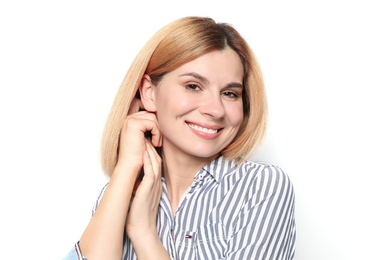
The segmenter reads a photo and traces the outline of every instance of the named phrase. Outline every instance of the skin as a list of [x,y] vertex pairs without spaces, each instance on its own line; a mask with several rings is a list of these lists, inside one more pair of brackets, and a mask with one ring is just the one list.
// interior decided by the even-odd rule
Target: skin
[[[159,239],[155,223],[162,192],[161,181],[162,173],[166,180],[172,212],[174,214],[184,192],[191,185],[194,176],[200,168],[217,157],[222,149],[226,147],[235,137],[243,120],[242,84],[243,68],[239,57],[233,50],[227,48],[222,51],[215,51],[202,56],[165,75],[157,86],[152,83],[148,75],[144,76],[140,87],[141,101],[135,99],[131,105],[131,112],[124,122],[121,133],[118,162],[103,197],[95,214],[88,225],[80,240],[80,246],[83,253],[88,259],[120,259],[122,254],[123,230],[125,229],[134,246],[138,259],[169,259],[169,256]],[[160,167],[162,160],[154,148],[162,146],[164,168]],[[139,173],[143,167],[144,177],[138,186],[137,180]],[[130,209],[129,201],[133,192],[135,196]],[[145,138],[145,132],[151,132],[151,140]]]
[[156,113],[159,123],[159,128],[163,136],[163,149],[165,164],[164,175],[166,179],[172,210],[174,214],[183,193],[191,185],[194,176],[200,168],[218,156],[219,152],[229,144],[236,135],[243,120],[242,83],[243,75],[243,68],[239,57],[230,47],[224,50],[212,52],[184,65],[165,75],[159,85],[155,87],[145,78],[142,91],[142,100],[147,110]]

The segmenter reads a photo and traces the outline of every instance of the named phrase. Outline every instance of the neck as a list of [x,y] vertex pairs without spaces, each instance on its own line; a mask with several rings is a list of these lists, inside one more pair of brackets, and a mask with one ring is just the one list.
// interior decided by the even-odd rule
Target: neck
[[162,157],[163,161],[163,173],[166,183],[168,191],[168,195],[171,205],[173,213],[174,214],[178,206],[183,195],[188,188],[192,183],[195,175],[202,167],[214,159],[215,158],[200,158],[184,154],[172,153],[163,148],[163,153]]

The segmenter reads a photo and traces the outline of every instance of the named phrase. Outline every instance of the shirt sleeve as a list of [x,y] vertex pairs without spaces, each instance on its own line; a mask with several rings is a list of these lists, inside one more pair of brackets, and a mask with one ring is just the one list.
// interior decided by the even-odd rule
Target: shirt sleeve
[[84,258],[79,247],[79,243],[77,242],[74,247],[63,259],[64,260],[86,260],[88,259]]
[[279,168],[275,166],[268,166],[262,172],[258,172],[257,176],[254,180],[248,192],[248,199],[242,209],[237,221],[234,233],[228,240],[228,251],[226,255],[226,259],[244,259],[289,260],[293,259],[295,251],[295,242],[296,236],[294,210],[295,212],[295,197],[292,184],[288,176]]

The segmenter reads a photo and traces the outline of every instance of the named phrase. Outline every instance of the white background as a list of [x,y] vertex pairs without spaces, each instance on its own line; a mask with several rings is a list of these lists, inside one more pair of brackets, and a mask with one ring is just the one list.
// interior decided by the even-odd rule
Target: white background
[[0,220],[1,255],[9,255],[8,259],[61,259],[79,238],[89,219],[93,202],[106,180],[99,166],[99,142],[104,123],[115,94],[132,60],[141,47],[157,29],[176,18],[188,15],[207,15],[219,22],[229,22],[239,30],[255,51],[263,71],[268,94],[270,122],[266,141],[253,158],[278,165],[288,173],[294,184],[296,194],[297,260],[390,259],[388,253],[390,228],[389,223],[389,111],[390,67],[389,10],[384,1],[302,1],[260,1],[256,3],[241,1],[118,1],[24,1],[0,2],[0,172]]

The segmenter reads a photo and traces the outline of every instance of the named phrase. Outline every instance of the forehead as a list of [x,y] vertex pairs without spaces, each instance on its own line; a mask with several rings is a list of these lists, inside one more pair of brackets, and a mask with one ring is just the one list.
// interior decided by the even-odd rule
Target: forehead
[[187,74],[195,73],[205,77],[208,81],[221,83],[224,82],[233,82],[242,83],[243,78],[244,74],[244,69],[240,58],[237,53],[230,48],[226,48],[223,50],[219,50],[210,52],[199,57],[192,61],[188,62],[167,74],[165,76],[172,77],[179,77],[180,75]]

